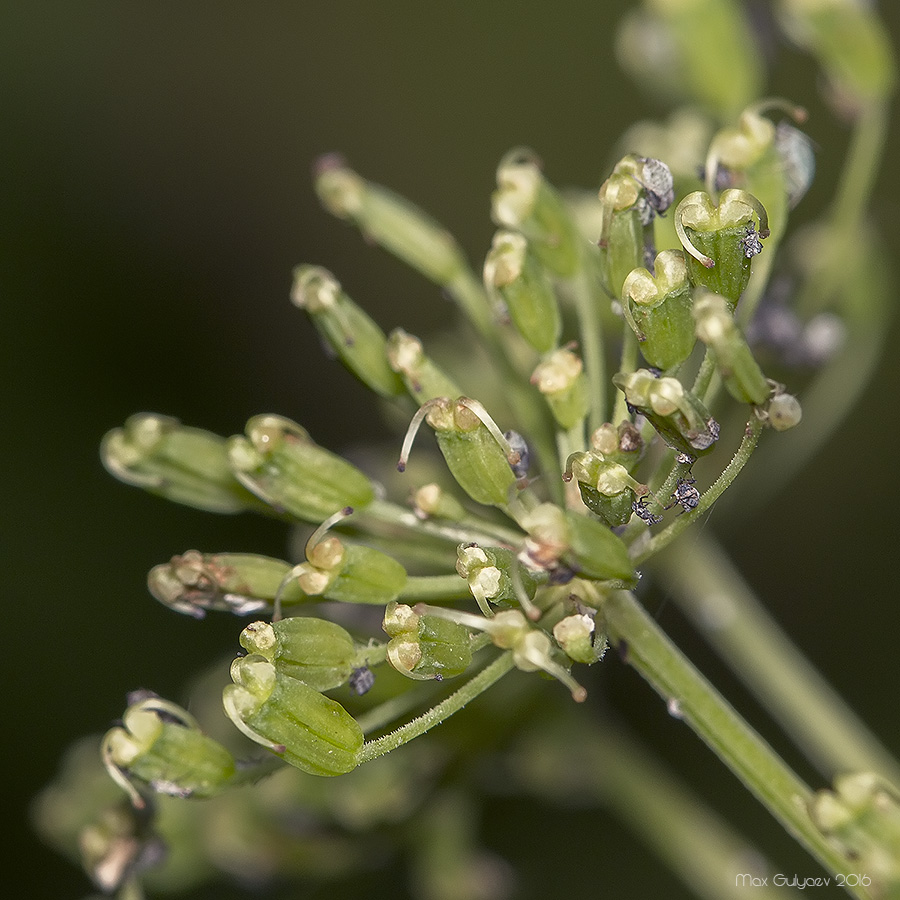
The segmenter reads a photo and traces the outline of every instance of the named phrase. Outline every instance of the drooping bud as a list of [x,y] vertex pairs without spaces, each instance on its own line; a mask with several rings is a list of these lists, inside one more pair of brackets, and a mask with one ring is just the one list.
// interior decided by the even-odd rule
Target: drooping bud
[[390,367],[401,376],[408,391],[415,401],[421,404],[438,397],[460,396],[463,392],[443,370],[427,356],[420,340],[397,327],[388,337],[387,352]]
[[639,369],[630,373],[618,373],[612,377],[613,382],[624,394],[629,405],[648,419],[665,443],[677,452],[691,459],[711,449],[719,434],[719,427],[699,398],[683,386],[677,379],[669,377],[659,378],[647,369]]
[[282,604],[301,602],[306,598],[296,581],[282,586],[292,567],[290,563],[272,558],[253,554],[203,554],[195,550],[189,550],[166,563],[155,566],[148,575],[148,587],[155,598],[175,611],[202,619],[208,610],[226,611],[239,615],[255,614],[270,608],[279,592]]
[[658,254],[654,263],[654,276],[644,267],[633,269],[626,278],[622,287],[623,312],[628,323],[637,336],[643,356],[650,365],[665,370],[678,365],[689,357],[695,342],[693,320],[691,316],[692,298],[687,266],[682,251],[666,250]]
[[295,305],[307,311],[320,334],[351,372],[372,390],[384,397],[393,397],[403,393],[404,387],[401,379],[388,363],[386,336],[377,324],[355,303],[344,292],[338,282],[328,270],[315,266],[303,265],[295,268],[291,299]]
[[532,375],[531,381],[545,397],[555,419],[562,429],[570,429],[583,420],[587,414],[589,403],[587,383],[583,370],[582,360],[568,348],[561,348],[550,354],[537,366]]
[[496,225],[523,233],[539,259],[550,271],[562,276],[572,275],[576,270],[583,241],[574,222],[557,192],[544,178],[538,158],[532,151],[524,148],[516,148],[503,157],[497,171],[497,188],[492,197],[492,216]]
[[420,615],[407,605],[392,603],[386,607],[383,628],[390,638],[387,649],[388,662],[400,673],[416,680],[439,680],[459,675],[467,669],[472,659],[471,634],[463,625],[425,613]]
[[519,457],[479,402],[463,397],[454,401],[442,396],[424,404],[413,419],[404,441],[398,466],[399,471],[404,472],[413,441],[423,419],[435,430],[439,448],[453,477],[472,499],[479,503],[506,506],[516,486],[516,477],[512,466],[518,463]]
[[119,480],[170,500],[200,509],[221,513],[236,513],[248,510],[260,511],[266,509],[235,477],[229,464],[225,439],[208,431],[181,425],[177,419],[149,413],[140,413],[130,417],[122,428],[112,429],[101,441],[101,459],[106,469]]
[[355,768],[363,741],[363,734],[358,724],[340,704],[318,692],[298,679],[278,674],[275,666],[263,656],[252,654],[234,660],[231,669],[232,685],[226,686],[223,692],[223,704],[226,713],[240,731],[302,771],[315,775],[328,776],[343,774]]
[[252,623],[245,628],[238,639],[248,653],[260,655],[272,662],[278,674],[298,679],[317,691],[327,691],[346,683],[357,666],[357,648],[351,636],[345,629],[333,622],[313,617],[299,616],[282,619],[271,623],[260,621]]
[[713,353],[717,368],[729,393],[739,402],[761,406],[769,399],[771,388],[734,318],[731,306],[725,298],[717,294],[705,293],[695,301],[693,312],[697,336]]
[[148,696],[130,705],[123,715],[122,724],[108,731],[102,742],[102,758],[112,778],[129,793],[135,806],[144,807],[144,801],[131,779],[145,783],[154,792],[181,797],[210,797],[220,792],[235,774],[235,762],[230,752],[202,732],[197,721],[179,706],[154,696]]
[[228,457],[238,479],[250,490],[277,510],[285,512],[303,521],[318,522],[346,506],[365,507],[374,499],[374,488],[369,478],[353,465],[335,454],[315,444],[305,429],[288,419],[275,415],[261,415],[249,419],[246,428],[246,436],[233,436],[228,443]]
[[585,505],[611,527],[621,526],[628,522],[632,514],[634,501],[648,494],[648,486],[638,483],[621,464],[607,459],[597,451],[580,451],[569,456],[563,477],[566,482],[575,479]]
[[561,329],[561,320],[558,303],[550,277],[529,247],[527,239],[523,234],[504,230],[496,233],[484,265],[484,280],[487,288],[495,292],[503,302],[515,327],[526,341],[538,352],[547,353],[557,346]]
[[690,192],[679,204],[674,215],[676,232],[687,254],[685,258],[692,283],[726,297],[732,306],[736,305],[750,278],[752,258],[763,250],[761,240],[769,235],[768,221],[765,209],[754,196],[743,190],[731,189],[722,192],[718,206],[714,205],[708,193],[701,191]]
[[489,616],[493,614],[490,604],[520,604],[529,615],[534,608],[532,602],[536,589],[536,583],[532,575],[523,567],[519,565],[512,550],[498,547],[483,547],[473,543],[458,546],[456,569],[459,575],[465,579],[483,614]]

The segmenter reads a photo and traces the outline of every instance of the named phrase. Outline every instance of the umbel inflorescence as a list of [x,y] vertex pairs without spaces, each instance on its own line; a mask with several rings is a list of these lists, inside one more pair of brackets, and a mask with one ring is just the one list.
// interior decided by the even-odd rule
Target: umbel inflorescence
[[[772,791],[752,769],[769,751],[751,735],[718,735],[707,711],[726,708],[646,617],[634,593],[646,568],[729,488],[758,445],[801,423],[800,401],[779,381],[786,368],[774,321],[794,323],[795,374],[804,382],[838,355],[845,326],[830,308],[791,309],[772,288],[774,276],[800,283],[776,262],[791,212],[808,188],[815,167],[802,109],[781,99],[753,100],[718,128],[693,113],[638,131],[597,192],[562,192],[551,184],[532,150],[514,149],[500,161],[491,207],[496,232],[479,277],[452,237],[423,212],[330,155],[317,163],[314,185],[325,207],[444,289],[461,313],[455,354],[433,354],[428,343],[398,327],[386,334],[324,267],[298,266],[290,295],[337,357],[409,431],[397,437],[394,472],[371,460],[360,466],[319,445],[301,425],[272,413],[253,417],[242,435],[223,438],[160,415],[138,414],[103,439],[102,460],[114,476],[171,500],[216,513],[253,512],[277,517],[303,531],[302,560],[280,560],[247,553],[184,552],[150,571],[149,591],[171,609],[200,619],[212,611],[248,616],[220,703],[235,729],[213,735],[187,710],[146,692],[132,696],[121,721],[102,739],[101,759],[128,801],[113,801],[80,832],[80,856],[94,879],[106,891],[132,884],[157,862],[173,801],[227,796],[287,765],[307,775],[343,776],[422,736],[514,670],[551,676],[578,702],[587,699],[582,674],[614,644],[708,743],[740,743],[728,761],[764,800]],[[898,814],[877,781],[797,803],[793,774],[778,768],[786,800],[766,803],[821,861],[838,871],[856,850],[840,844],[853,810],[874,802],[895,829]],[[426,758],[419,770],[395,777],[435,790],[444,764]],[[291,874],[293,862],[272,848],[259,854],[274,875]],[[240,795],[260,819],[261,835],[277,828],[265,804]],[[833,27],[795,6],[797,27]],[[293,791],[300,805],[314,792],[304,779]]]

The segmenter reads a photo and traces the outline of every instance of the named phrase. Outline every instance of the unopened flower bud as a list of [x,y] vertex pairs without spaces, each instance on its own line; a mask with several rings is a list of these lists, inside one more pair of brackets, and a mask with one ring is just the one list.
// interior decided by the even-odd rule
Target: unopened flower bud
[[374,497],[374,489],[368,477],[347,461],[314,443],[305,429],[288,419],[274,415],[261,415],[249,419],[246,428],[246,436],[233,436],[228,443],[228,456],[235,474],[246,487],[277,510],[286,512],[303,521],[318,522],[347,506],[358,508],[367,506]]
[[586,379],[581,359],[569,349],[562,348],[553,352],[538,365],[532,374],[531,381],[545,397],[553,415],[560,427],[568,430],[583,420],[587,413],[589,402]]
[[421,487],[414,492],[413,497],[414,510],[420,518],[428,518],[432,517],[454,521],[461,521],[467,516],[467,512],[460,502],[436,483],[432,482]]
[[326,691],[337,687],[348,681],[356,665],[356,645],[348,632],[334,622],[312,617],[299,616],[282,619],[271,623],[259,621],[249,624],[240,635],[240,643],[249,653],[261,655],[273,663],[278,674],[298,679],[315,690]]
[[454,397],[462,395],[462,391],[456,384],[425,352],[420,340],[397,327],[388,337],[387,354],[391,368],[400,375],[413,399],[421,404],[439,397]]
[[459,575],[465,579],[482,612],[488,616],[493,614],[489,604],[521,604],[529,613],[533,608],[531,602],[536,592],[536,583],[532,575],[518,563],[513,552],[505,548],[481,546],[474,544],[462,544],[458,547],[456,569]]
[[563,478],[567,481],[575,479],[584,504],[611,527],[627,524],[632,514],[632,505],[638,497],[644,497],[648,492],[648,487],[637,482],[621,464],[607,459],[596,451],[574,453],[569,457]]
[[650,365],[665,370],[678,365],[689,357],[695,342],[693,320],[691,316],[692,298],[687,266],[682,251],[666,250],[658,254],[654,263],[654,275],[642,267],[633,269],[626,278],[622,287],[623,310],[627,321],[637,336],[643,356]]
[[484,279],[486,286],[501,298],[515,327],[526,341],[540,353],[549,352],[557,346],[561,329],[561,320],[558,303],[550,277],[529,247],[527,239],[520,233],[509,231],[498,231],[494,238],[484,266]]
[[307,598],[296,583],[281,586],[292,567],[290,563],[272,558],[253,554],[203,554],[195,550],[189,550],[166,563],[155,566],[148,575],[148,587],[155,598],[172,609],[199,619],[204,617],[207,610],[227,611],[239,615],[255,614],[271,607],[280,590],[280,599],[283,604],[299,602]]
[[136,779],[147,784],[154,792],[183,797],[207,797],[215,795],[228,784],[235,771],[235,762],[228,750],[202,732],[196,720],[180,707],[156,697],[146,697],[128,707],[123,716],[122,725],[107,732],[102,742],[102,756],[110,775],[127,790],[136,806],[140,807],[145,804],[130,780]]
[[467,669],[472,659],[471,634],[463,625],[425,613],[420,615],[407,605],[392,603],[386,607],[383,628],[390,637],[387,650],[388,662],[400,673],[416,680],[441,679],[459,675]]
[[599,660],[606,650],[606,642],[602,639],[598,642],[595,638],[595,623],[592,617],[583,613],[566,616],[553,627],[553,637],[569,658],[576,662],[590,665]]
[[223,693],[223,703],[226,713],[240,731],[302,771],[315,775],[330,776],[343,774],[355,768],[363,741],[363,734],[358,724],[340,704],[318,692],[298,679],[278,674],[276,666],[263,656],[253,654],[235,659],[230,673],[234,684],[226,686]]
[[349,369],[372,390],[384,397],[394,397],[404,392],[403,381],[390,366],[387,357],[387,340],[383,331],[361,308],[348,297],[332,274],[322,267],[304,265],[295,268],[291,299],[295,305],[307,311],[322,337]]
[[760,406],[768,400],[771,392],[770,386],[736,322],[730,305],[724,297],[714,294],[705,294],[695,301],[693,312],[697,336],[712,351],[718,370],[729,393],[739,402]]
[[718,206],[714,205],[709,194],[700,190],[689,194],[679,203],[674,215],[676,232],[687,254],[685,258],[692,283],[726,297],[732,307],[736,305],[750,278],[752,257],[762,251],[762,240],[769,235],[768,219],[765,208],[754,196],[743,190],[731,189],[722,192]]
[[225,439],[208,431],[184,426],[177,419],[154,414],[142,413],[131,416],[123,427],[112,430],[105,435],[101,444],[101,459],[106,469],[118,479],[173,501],[204,510],[221,513],[236,513],[248,510],[261,510],[265,507],[236,480],[229,464]]

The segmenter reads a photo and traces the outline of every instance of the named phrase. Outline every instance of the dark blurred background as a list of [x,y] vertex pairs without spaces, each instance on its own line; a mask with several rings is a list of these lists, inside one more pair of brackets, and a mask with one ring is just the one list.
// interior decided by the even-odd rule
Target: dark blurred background
[[[188,547],[286,555],[284,527],[250,517],[218,517],[171,505],[113,481],[98,463],[98,439],[136,410],[158,411],[223,434],[238,433],[252,413],[277,412],[301,421],[321,443],[337,448],[383,431],[364,390],[322,353],[310,325],[287,301],[292,267],[301,261],[327,265],[383,325],[425,334],[452,315],[438,291],[322,211],[310,185],[310,165],[320,153],[339,150],[364,174],[412,198],[452,229],[477,266],[490,242],[489,200],[496,163],[507,148],[524,143],[538,149],[552,182],[597,188],[607,173],[615,140],[635,119],[665,113],[618,71],[613,55],[614,26],[627,3],[525,1],[457,4],[308,2],[32,2],[0,4],[0,298],[2,316],[4,521],[5,699],[4,803],[10,896],[75,898],[90,892],[85,877],[38,843],[25,821],[29,799],[52,777],[64,747],[83,733],[101,731],[123,710],[125,690],[143,686],[177,699],[187,676],[235,645],[239,623],[219,616],[197,623],[163,609],[145,591],[145,571]],[[744,518],[726,539],[750,578],[794,638],[896,752],[900,750],[897,710],[897,587],[883,572],[896,551],[898,486],[889,476],[895,448],[900,368],[889,352],[869,400],[773,506]],[[634,691],[634,725],[686,777],[701,783],[752,831],[771,832],[767,817],[630,672],[614,664],[620,698]],[[686,896],[614,820],[580,820],[578,845],[590,847],[593,874],[617,896]],[[819,101],[811,62],[783,45],[774,46],[772,91],[810,106],[822,185],[832,181],[848,134]],[[555,840],[563,853],[571,836],[515,832],[501,802],[491,822],[494,846],[510,856],[538,854],[540,842]],[[897,253],[898,179],[896,130],[874,209]],[[733,684],[669,605],[660,621],[727,690]],[[813,190],[798,215],[820,213],[828,193]],[[534,891],[553,891],[546,872],[534,871]],[[768,4],[750,4],[765,23]]]

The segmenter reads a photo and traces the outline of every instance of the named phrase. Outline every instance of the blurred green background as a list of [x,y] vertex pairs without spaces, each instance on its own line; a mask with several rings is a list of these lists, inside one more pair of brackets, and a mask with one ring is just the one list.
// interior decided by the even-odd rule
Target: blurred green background
[[[496,163],[507,148],[526,143],[542,154],[548,178],[560,185],[600,186],[618,136],[635,119],[665,113],[618,71],[613,54],[614,26],[628,4],[529,0],[430,4],[407,0],[377,2],[29,2],[0,4],[0,297],[2,312],[5,633],[4,811],[10,863],[3,879],[10,896],[79,898],[90,890],[84,876],[39,844],[25,822],[29,799],[52,775],[65,746],[83,733],[101,731],[123,710],[125,691],[142,686],[177,699],[187,676],[235,646],[239,622],[215,615],[200,623],[172,614],[150,598],[143,583],[148,568],[190,547],[286,554],[284,527],[249,517],[223,518],[175,507],[114,482],[100,467],[96,446],[103,433],[137,410],[158,411],[224,434],[239,433],[250,414],[274,411],[300,420],[321,443],[337,448],[384,432],[364,390],[322,353],[309,323],[287,300],[295,263],[325,264],[382,324],[427,334],[453,313],[438,291],[322,211],[310,187],[310,165],[321,152],[342,151],[359,171],[415,200],[451,228],[478,266],[493,234],[488,205]],[[896,552],[899,490],[890,473],[895,457],[900,367],[890,353],[867,404],[856,411],[824,453],[768,509],[743,518],[726,539],[752,582],[803,649],[897,753],[898,590],[885,571]],[[554,868],[540,861],[576,848],[588,855],[575,877],[614,896],[689,896],[613,818],[581,812],[568,817],[508,798],[492,808],[485,835],[498,852],[525,863],[524,896],[554,895]],[[719,764],[630,671],[612,661],[602,674],[605,690],[659,754],[801,876],[814,872]],[[821,212],[848,134],[819,101],[810,61],[775,41],[769,46],[773,91],[810,107],[809,132],[819,147],[819,182],[797,212],[800,218]],[[660,622],[768,735],[773,730],[669,605],[661,610]],[[898,205],[897,130],[874,209],[896,254]],[[770,27],[768,3],[747,3],[764,30]],[[365,886],[370,897],[395,874],[388,871]],[[896,34],[899,5],[884,4]]]

